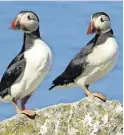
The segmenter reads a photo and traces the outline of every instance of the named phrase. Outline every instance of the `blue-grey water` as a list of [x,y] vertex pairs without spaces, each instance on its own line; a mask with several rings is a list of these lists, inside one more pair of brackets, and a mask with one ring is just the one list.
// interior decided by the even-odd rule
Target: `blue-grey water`
[[[51,105],[61,103],[74,102],[79,100],[85,97],[84,91],[80,88],[66,89],[55,89],[49,93],[48,89],[51,85],[52,80],[64,70],[68,63],[76,54],[94,35],[88,36],[86,34],[86,30],[90,20],[91,15],[96,12],[102,11],[106,12],[110,16],[115,37],[118,43],[120,52],[118,61],[114,69],[110,73],[100,80],[91,85],[90,84],[90,89],[93,93],[98,91],[106,95],[108,99],[113,100],[118,100],[122,102],[123,95],[122,94],[122,47],[122,14],[122,2],[0,2],[0,76],[1,78],[6,68],[9,63],[21,49],[23,41],[23,32],[10,30],[9,27],[10,23],[20,11],[26,10],[30,10],[35,12],[39,16],[40,22],[40,30],[42,39],[49,45],[52,50],[54,55],[52,68],[49,74],[42,83],[33,95],[29,101],[27,105],[28,108],[42,108]],[[9,102],[8,104],[0,102],[0,120],[6,119],[16,114],[15,110]]]

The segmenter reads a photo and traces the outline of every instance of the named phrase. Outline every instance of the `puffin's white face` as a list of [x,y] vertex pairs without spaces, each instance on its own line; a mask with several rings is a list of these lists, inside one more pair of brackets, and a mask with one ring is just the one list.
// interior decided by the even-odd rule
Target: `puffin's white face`
[[101,12],[94,14],[91,18],[91,22],[88,28],[87,33],[88,34],[92,34],[96,32],[99,33],[104,33],[108,32],[111,28],[111,24],[110,19],[107,14],[103,13],[99,13]]
[[102,32],[104,33],[110,30],[111,29],[111,25],[110,21],[108,17],[104,15],[99,16],[98,18],[94,19],[94,24],[96,29],[97,28]]
[[16,17],[17,18],[13,20],[11,24],[10,28],[17,30],[22,30],[27,33],[29,33],[33,32],[37,30],[39,26],[39,20],[35,13],[31,12],[22,12]]

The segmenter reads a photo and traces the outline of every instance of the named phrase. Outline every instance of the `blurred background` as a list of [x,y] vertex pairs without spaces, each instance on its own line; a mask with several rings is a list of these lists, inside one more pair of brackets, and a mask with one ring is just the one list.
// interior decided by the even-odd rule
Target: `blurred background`
[[[120,52],[118,61],[114,69],[110,73],[100,80],[89,86],[92,92],[100,92],[105,95],[108,99],[113,100],[118,100],[122,103],[123,96],[122,82],[123,77],[122,56],[123,50],[122,46],[123,26],[122,16],[123,8],[122,2],[85,2],[80,2],[0,2],[0,30],[1,34],[0,35],[0,78],[1,78],[7,66],[13,58],[17,55],[21,48],[23,43],[23,32],[19,31],[15,31],[8,29],[11,22],[16,16],[20,11],[26,10],[30,10],[34,12],[39,16],[40,22],[40,30],[42,39],[47,43],[52,50],[54,55],[53,59],[53,63],[51,71],[49,74],[37,89],[27,104],[27,108],[43,108],[54,104],[63,103],[69,103],[74,102],[80,100],[85,97],[84,91],[80,88],[68,89],[54,89],[53,91],[49,92],[48,88],[50,87],[53,79],[63,72],[69,62],[80,50],[84,46],[88,43],[94,35],[88,36],[87,37],[86,32],[90,19],[90,18],[93,13],[102,11],[107,13],[110,16],[115,37],[118,43]],[[15,110],[10,103],[6,104],[0,102],[0,121],[8,118],[16,114]]]

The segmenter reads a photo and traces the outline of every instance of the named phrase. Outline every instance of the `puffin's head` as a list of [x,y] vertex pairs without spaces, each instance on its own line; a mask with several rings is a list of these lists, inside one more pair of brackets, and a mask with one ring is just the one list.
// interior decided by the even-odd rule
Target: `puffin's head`
[[24,11],[20,12],[17,16],[12,22],[10,26],[11,29],[18,30],[22,30],[26,33],[31,33],[35,31],[39,28],[39,18],[38,17],[34,12],[30,11]]
[[111,24],[109,16],[105,13],[103,12],[99,12],[94,14],[91,16],[91,21],[87,30],[87,34],[100,33],[104,33],[108,32],[111,28]]

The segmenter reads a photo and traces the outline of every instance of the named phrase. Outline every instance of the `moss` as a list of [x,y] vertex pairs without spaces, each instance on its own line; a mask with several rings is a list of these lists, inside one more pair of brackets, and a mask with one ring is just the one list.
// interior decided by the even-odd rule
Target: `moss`
[[60,135],[64,135],[63,134],[62,132],[60,132],[56,134]]
[[100,130],[98,130],[97,135],[108,135],[108,131],[104,129]]
[[100,110],[99,108],[99,113],[104,116],[105,115],[108,113],[102,108]]
[[22,124],[22,121],[14,121],[16,120],[12,121],[9,121],[5,124],[1,125],[5,128],[4,129],[1,133],[3,135],[20,135],[24,134],[33,133],[33,135],[37,135],[38,131],[39,130],[35,127],[34,126],[30,121],[30,123],[28,122],[27,124],[26,120],[26,118],[23,122]]
[[41,116],[43,115],[37,117],[37,123],[40,123],[38,124],[43,125],[45,123],[48,118],[47,116]]
[[64,111],[70,111],[71,110],[71,106],[69,105],[63,107]]
[[55,123],[53,122],[51,122],[49,128],[47,130],[46,135],[55,135]]
[[81,123],[79,123],[76,128],[76,130],[77,128],[80,134],[81,135],[85,134],[86,127],[84,127],[86,126]]

